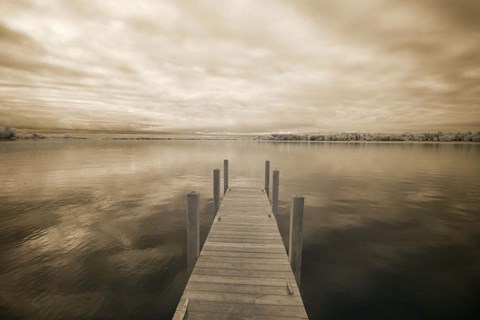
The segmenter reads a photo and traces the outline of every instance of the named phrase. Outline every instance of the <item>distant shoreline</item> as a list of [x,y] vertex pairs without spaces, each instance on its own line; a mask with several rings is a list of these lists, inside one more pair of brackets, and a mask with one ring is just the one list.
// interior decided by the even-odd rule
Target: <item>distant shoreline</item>
[[72,137],[68,138],[56,137],[46,137],[42,138],[27,138],[5,139],[0,139],[0,143],[2,142],[9,143],[7,142],[36,141],[53,141],[87,140],[96,141],[254,141],[262,143],[285,143],[292,144],[290,143],[301,144],[309,143],[318,144],[329,144],[333,143],[338,144],[412,144],[479,144],[479,141],[418,141],[412,140],[398,141],[390,140],[392,141],[374,140],[369,141],[365,140],[325,140],[321,141],[309,140],[275,140],[252,138],[210,138],[206,137],[190,138],[154,138],[150,137],[130,138],[114,138],[78,137]]
[[212,141],[219,140],[256,140],[256,137],[213,137],[203,136],[193,137],[195,136],[187,137],[150,137],[146,136],[130,137],[116,137],[99,135],[81,136],[74,136],[52,135],[37,134],[33,135],[29,134],[27,135],[22,135],[14,137],[15,138],[0,139],[0,141],[12,142],[19,141],[31,141],[54,140],[103,140],[126,141],[181,141],[196,140],[200,141],[207,140]]
[[445,142],[465,142],[480,143],[480,131],[475,133],[469,132],[445,133],[441,132],[431,133],[409,133],[397,134],[375,133],[344,133],[322,134],[315,133],[307,134],[273,133],[259,136],[257,140],[268,141],[274,141],[278,142],[282,141],[297,142],[401,142],[430,142],[434,143]]
[[480,144],[480,142],[468,141],[352,141],[309,141],[303,140],[299,141],[291,140],[260,140],[256,139],[255,141],[266,143],[275,143],[298,144]]
[[163,135],[151,134],[120,134],[98,133],[38,133],[18,132],[12,129],[13,134],[0,136],[0,141],[51,140],[104,140],[127,141],[227,141],[233,141],[237,140],[267,142],[317,142],[329,143],[333,142],[350,143],[403,143],[407,142],[432,143],[480,143],[480,131],[475,133],[470,132],[442,133],[444,132],[426,133],[405,133],[399,134],[377,133],[366,133],[362,132],[352,133],[331,133],[327,134],[317,133],[302,134],[294,133],[274,133],[258,135],[236,134],[225,135],[221,134],[167,134]]

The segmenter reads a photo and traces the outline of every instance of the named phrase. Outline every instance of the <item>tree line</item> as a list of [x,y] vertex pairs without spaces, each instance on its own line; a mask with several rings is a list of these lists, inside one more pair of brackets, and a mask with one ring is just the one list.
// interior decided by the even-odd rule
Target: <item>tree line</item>
[[258,140],[300,141],[414,141],[447,142],[480,142],[480,131],[475,133],[469,132],[443,133],[445,132],[423,133],[403,133],[399,134],[389,133],[366,133],[362,132],[346,133],[333,133],[325,134],[315,133],[305,134],[283,133],[274,133],[257,136]]

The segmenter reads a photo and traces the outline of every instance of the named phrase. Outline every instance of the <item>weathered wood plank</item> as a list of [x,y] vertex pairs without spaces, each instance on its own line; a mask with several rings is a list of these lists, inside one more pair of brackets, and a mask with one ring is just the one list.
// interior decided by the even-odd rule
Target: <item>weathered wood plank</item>
[[249,243],[228,243],[213,241],[208,241],[208,243],[206,242],[204,246],[228,247],[231,248],[259,248],[272,249],[279,248],[284,249],[281,251],[285,251],[285,248],[283,244],[279,243],[271,244]]
[[209,238],[213,241],[228,243],[238,243],[265,244],[270,244],[274,245],[277,244],[280,239],[263,238],[250,238],[246,237],[242,238],[238,237],[229,237],[221,236],[215,237],[217,236],[213,236]]
[[268,232],[266,232],[263,230],[256,231],[252,231],[248,229],[240,230],[231,229],[229,230],[216,228],[216,229],[211,231],[209,235],[223,235],[242,236],[246,237],[251,236],[274,236],[277,238],[281,237],[280,236],[277,232],[273,232],[273,230]]
[[232,245],[231,247],[227,246],[216,246],[211,244],[213,243],[208,243],[203,246],[202,252],[201,254],[205,251],[213,251],[226,252],[224,251],[232,252],[255,253],[286,254],[285,248],[281,247],[254,247],[248,246],[240,247],[236,247]]
[[242,234],[247,236],[250,235],[266,235],[271,236],[275,235],[275,231],[281,240],[281,236],[278,234],[278,230],[275,230],[267,228],[263,229],[264,228],[249,229],[251,230],[238,227],[232,226],[230,230],[230,234],[225,228],[219,229],[219,228],[210,231],[209,235],[220,235],[218,236],[231,234],[232,235],[242,235]]
[[281,238],[280,234],[279,234],[277,229],[276,233],[273,229],[267,230],[269,229],[248,230],[242,229],[238,230],[237,231],[235,227],[230,228],[230,230],[220,229],[216,228],[210,231],[209,236],[221,236],[228,235],[246,237],[260,236],[264,236],[275,237],[276,239]]
[[279,234],[278,230],[268,229],[269,228],[261,229],[247,230],[238,228],[234,226],[232,226],[229,231],[224,230],[227,228],[219,229],[216,228],[210,231],[209,236],[226,236],[228,235],[242,237],[246,237],[263,236],[274,237],[277,239],[281,238],[280,234]]
[[210,262],[214,263],[217,262],[221,263],[225,262],[232,263],[242,263],[259,264],[263,264],[270,265],[268,264],[279,265],[291,265],[283,259],[279,258],[276,259],[260,257],[250,257],[252,256],[245,257],[239,256],[241,257],[223,256],[213,256],[203,255],[200,259],[204,262]]
[[276,226],[272,225],[273,223],[269,221],[271,220],[266,221],[269,223],[256,224],[252,225],[251,221],[239,222],[230,222],[223,220],[222,223],[215,224],[214,228],[213,226],[211,230],[211,231],[219,229],[225,229],[229,230],[234,229],[238,229],[243,230],[247,228],[252,230],[250,231],[265,230],[270,230],[270,232],[278,232],[278,228]]
[[231,233],[225,232],[218,232],[214,230],[208,235],[211,237],[223,238],[226,237],[236,238],[253,239],[273,239],[277,241],[281,238],[279,234],[268,234],[260,232],[250,233],[234,232],[233,230]]
[[285,278],[292,276],[291,271],[272,271],[258,270],[254,272],[250,270],[228,269],[211,268],[196,266],[194,269],[193,274],[204,275],[228,276],[245,277],[258,278],[262,278],[281,279],[285,282]]
[[[227,227],[235,228],[236,226],[241,227],[249,226],[255,225],[255,227],[262,228],[270,228],[271,231],[275,229],[271,229],[271,224],[276,222],[273,218],[271,223],[268,219],[266,221],[251,219],[241,219],[222,216],[221,215],[222,219],[221,221],[217,221],[217,220],[214,222],[218,222],[218,226],[221,227]],[[216,229],[212,229],[213,232]]]
[[173,320],[183,320],[184,316],[184,312],[183,307],[185,305],[186,299],[185,297],[182,297],[179,302],[178,306],[174,315],[172,319]]
[[218,293],[219,292],[201,291],[193,291],[187,290],[185,293],[185,297],[191,300],[212,301],[220,302],[241,303],[255,304],[260,305],[264,304],[269,305],[303,306],[303,302],[294,296],[286,295],[283,296],[277,295],[249,294],[233,293],[224,292]]
[[198,259],[196,266],[203,268],[208,268],[231,269],[235,269],[255,271],[263,270],[268,271],[283,271],[287,272],[292,270],[289,264],[268,264],[270,265],[253,263],[231,262],[224,262],[220,261],[212,262],[206,261],[203,259]]
[[294,319],[292,320],[299,319],[308,319],[306,318],[289,317],[273,316],[269,316],[247,315],[230,314],[220,313],[213,313],[195,312],[195,320],[253,320],[251,319],[260,320],[281,320]]
[[226,216],[238,218],[242,218],[246,217],[251,218],[262,218],[262,216],[268,217],[268,214],[273,212],[269,210],[253,211],[253,210],[242,212],[233,212],[234,209],[230,209],[233,211],[231,212],[227,211],[229,210],[222,211],[223,215]]
[[265,212],[260,212],[254,215],[241,215],[243,216],[238,215],[223,213],[222,212],[222,217],[227,218],[232,221],[245,222],[252,223],[250,222],[255,221],[257,223],[263,223],[271,226],[271,222],[276,220],[269,218],[268,214],[265,210]]
[[262,286],[254,284],[236,284],[214,283],[197,282],[190,280],[187,287],[187,290],[194,291],[201,291],[227,293],[253,294],[258,295],[276,295],[283,296],[288,295],[288,289],[286,285],[280,286]]
[[242,215],[244,216],[237,215],[232,215],[234,214],[229,215],[222,213],[222,218],[226,218],[230,220],[228,221],[249,222],[262,223],[267,225],[271,225],[271,221],[276,221],[273,219],[269,218],[266,212],[262,212],[260,216],[260,212],[258,215]]
[[235,284],[256,285],[272,286],[285,287],[285,280],[280,278],[256,278],[248,277],[228,276],[206,275],[194,274],[190,277],[190,281],[200,282],[215,283]]
[[231,319],[237,319],[237,317],[246,316],[250,316],[253,320],[258,316],[266,316],[279,318],[282,317],[292,319],[307,319],[303,306],[272,305],[247,304],[241,303],[232,303],[213,301],[196,301],[194,300],[190,302],[189,310],[192,312],[199,312],[218,313],[235,316],[236,317]]
[[223,257],[246,258],[259,258],[273,260],[284,260],[284,255],[281,253],[267,253],[239,252],[211,250],[203,250],[202,252],[202,256],[204,257],[208,256],[217,257]]

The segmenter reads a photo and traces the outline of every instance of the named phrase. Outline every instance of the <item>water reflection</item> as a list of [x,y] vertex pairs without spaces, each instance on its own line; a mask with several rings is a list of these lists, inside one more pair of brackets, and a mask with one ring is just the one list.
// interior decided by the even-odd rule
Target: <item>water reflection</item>
[[263,185],[263,160],[271,159],[272,168],[281,170],[281,209],[279,219],[280,228],[285,240],[288,233],[289,195],[300,193],[306,196],[303,278],[302,282],[307,311],[312,319],[349,319],[355,317],[380,319],[471,318],[479,312],[480,260],[474,251],[480,243],[480,145],[420,144],[314,143],[276,143],[245,141],[27,141],[0,144],[0,262],[1,266],[0,319],[127,318],[144,319],[153,318],[168,319],[172,314],[186,281],[185,232],[185,194],[192,189],[201,193],[202,240],[206,235],[211,219],[211,170],[229,158],[232,185]]

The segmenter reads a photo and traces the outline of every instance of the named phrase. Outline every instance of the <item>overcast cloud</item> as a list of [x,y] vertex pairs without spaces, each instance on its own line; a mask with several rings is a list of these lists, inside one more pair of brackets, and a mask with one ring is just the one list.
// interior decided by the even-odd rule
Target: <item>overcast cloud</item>
[[0,5],[0,123],[9,123],[17,127],[71,130],[119,130],[253,132],[282,131],[455,131],[480,130],[480,2],[473,0],[342,0],[307,0],[169,1],[1,0]]

